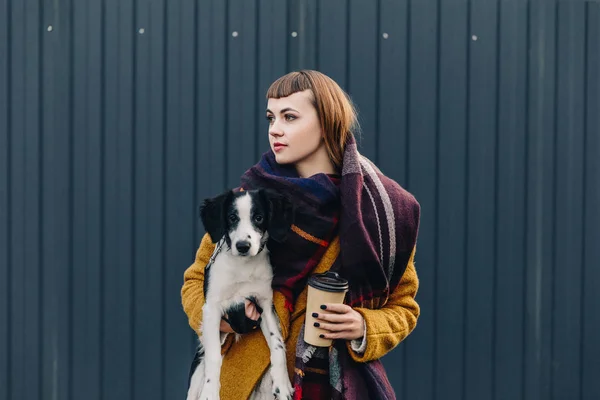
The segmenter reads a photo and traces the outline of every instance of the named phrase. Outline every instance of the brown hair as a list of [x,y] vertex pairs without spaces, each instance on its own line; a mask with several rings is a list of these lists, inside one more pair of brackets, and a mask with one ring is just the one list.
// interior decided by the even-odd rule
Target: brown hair
[[266,99],[273,98],[278,99],[306,90],[312,90],[312,101],[317,113],[324,136],[325,145],[329,156],[337,170],[341,168],[346,141],[349,135],[353,135],[353,132],[359,129],[356,110],[348,94],[332,79],[323,73],[312,70],[301,70],[286,74],[275,81],[269,88],[266,95]]

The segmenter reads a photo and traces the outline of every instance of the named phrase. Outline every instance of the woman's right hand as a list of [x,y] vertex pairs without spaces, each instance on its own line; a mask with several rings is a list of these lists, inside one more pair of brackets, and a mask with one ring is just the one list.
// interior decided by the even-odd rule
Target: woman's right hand
[[[253,302],[245,298],[245,313],[246,317],[255,321],[259,319],[261,314],[258,310]],[[230,325],[226,321],[222,319],[220,323],[220,331],[224,333],[232,333],[234,332]],[[224,316],[228,318],[227,314]]]

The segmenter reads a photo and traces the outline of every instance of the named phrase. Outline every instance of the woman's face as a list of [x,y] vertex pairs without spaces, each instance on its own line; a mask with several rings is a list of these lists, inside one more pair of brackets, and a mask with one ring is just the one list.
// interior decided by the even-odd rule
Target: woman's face
[[287,97],[276,99],[270,98],[267,105],[266,116],[269,121],[269,141],[276,158],[278,164],[297,164],[301,162],[309,162],[314,158],[318,158],[318,154],[326,151],[325,144],[322,138],[322,132],[316,110],[312,103],[312,93],[309,89],[304,91],[295,93]]

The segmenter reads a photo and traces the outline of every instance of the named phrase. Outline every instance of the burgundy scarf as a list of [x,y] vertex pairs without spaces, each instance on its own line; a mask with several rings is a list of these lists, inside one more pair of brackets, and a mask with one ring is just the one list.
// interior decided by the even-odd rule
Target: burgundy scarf
[[[383,175],[375,165],[359,154],[354,138],[349,135],[344,154],[340,181],[323,173],[307,178],[300,178],[292,165],[278,165],[272,151],[265,153],[259,163],[249,169],[241,178],[241,187],[245,189],[271,188],[287,195],[293,201],[296,208],[295,222],[285,244],[270,241],[268,245],[275,271],[272,287],[285,295],[287,308],[291,313],[297,297],[306,286],[308,277],[319,262],[334,237],[340,236],[340,254],[331,268],[349,281],[350,288],[345,301],[350,306],[375,309],[384,306],[390,293],[397,287],[404,272],[417,239],[420,214],[420,206],[413,196],[392,180]],[[326,394],[327,398],[344,399],[366,398],[391,399],[395,397],[379,361],[361,364],[355,363],[342,345],[329,348],[314,348],[300,340],[297,349],[295,386],[297,399],[306,398],[317,399],[318,393]],[[304,380],[307,363],[318,364],[320,360],[325,361],[327,368],[324,378],[329,380],[329,387],[319,390],[318,380],[311,383]]]
[[385,176],[367,159],[358,153],[354,138],[350,135],[344,154],[341,180],[338,184],[326,174],[318,174],[308,178],[300,178],[292,165],[277,165],[272,151],[265,153],[259,163],[249,169],[241,178],[241,187],[245,189],[271,188],[287,195],[294,202],[296,209],[295,222],[286,242],[282,244],[269,242],[271,261],[275,267],[274,289],[282,292],[290,304],[294,304],[297,296],[305,288],[308,277],[319,261],[333,238],[338,234],[340,239],[340,255],[331,269],[350,281],[350,288],[346,301],[349,305],[375,308],[383,305],[402,277],[417,237],[420,212],[420,207],[414,197],[395,182]]

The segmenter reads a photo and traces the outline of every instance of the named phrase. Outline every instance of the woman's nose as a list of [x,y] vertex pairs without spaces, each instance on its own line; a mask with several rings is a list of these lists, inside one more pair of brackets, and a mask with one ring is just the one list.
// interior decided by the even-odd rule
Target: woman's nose
[[276,123],[273,123],[269,128],[269,134],[275,137],[279,137],[283,135],[283,131],[280,129]]

